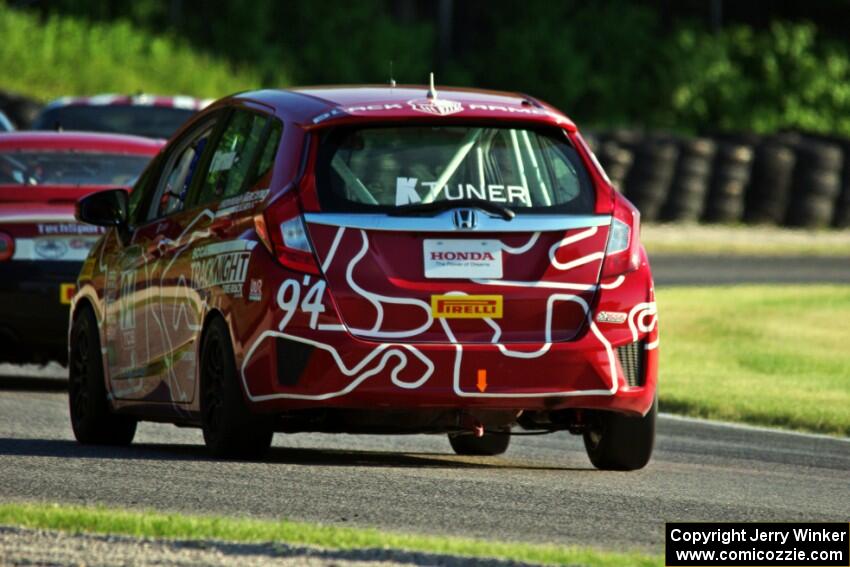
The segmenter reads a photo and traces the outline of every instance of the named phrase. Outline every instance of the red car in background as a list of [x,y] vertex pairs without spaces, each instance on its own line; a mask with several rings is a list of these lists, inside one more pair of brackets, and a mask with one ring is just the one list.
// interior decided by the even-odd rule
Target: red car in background
[[32,125],[33,130],[55,130],[119,133],[156,138],[168,138],[189,118],[212,101],[186,96],[159,96],[147,94],[132,95],[101,94],[87,97],[64,97],[48,103],[35,119]]
[[105,188],[130,187],[147,164],[162,146],[164,142],[129,136],[96,134],[15,132],[0,134],[0,361],[17,363],[56,360],[64,363],[67,359],[67,332],[68,310],[82,263],[103,229],[77,222],[74,216],[75,204],[80,197]]
[[108,228],[85,262],[72,308],[69,378],[70,417],[76,438],[83,443],[128,444],[140,419],[201,427],[207,445],[216,456],[255,457],[269,448],[274,432],[444,433],[458,454],[494,455],[506,451],[513,429],[582,433],[592,464],[603,469],[637,469],[649,462],[655,433],[658,329],[653,283],[634,207],[614,189],[573,123],[556,109],[527,96],[486,91],[369,86],[246,92],[217,102],[187,123],[143,174],[129,198],[124,190],[98,193],[79,201],[78,219]]

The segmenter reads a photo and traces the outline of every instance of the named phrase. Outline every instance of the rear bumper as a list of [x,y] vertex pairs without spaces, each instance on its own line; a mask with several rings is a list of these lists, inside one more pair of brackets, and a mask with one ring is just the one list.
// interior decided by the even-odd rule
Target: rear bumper
[[[300,316],[291,316],[282,330],[258,328],[244,344],[237,344],[237,364],[246,397],[257,411],[270,412],[322,407],[386,409],[445,408],[474,408],[528,410],[552,410],[573,408],[606,409],[632,414],[646,414],[655,398],[658,369],[658,332],[653,289],[648,266],[645,262],[641,269],[615,281],[604,282],[588,315],[585,331],[574,341],[522,345],[370,342],[353,337],[343,327],[330,306],[321,319],[328,323],[315,326],[302,325]],[[621,363],[618,348],[637,342],[641,353],[640,380],[628,380],[626,374],[635,370]],[[628,314],[627,319],[619,323],[597,322],[597,314],[602,311]],[[237,318],[273,323],[283,320],[283,314],[273,310],[263,318],[258,314]],[[233,316],[229,324],[239,326],[240,321]]]
[[81,265],[77,262],[51,262],[14,261],[0,264],[0,361],[22,363],[55,360],[65,363],[67,358],[67,336],[69,305],[60,301],[62,284],[75,284]]
[[[496,347],[477,345],[410,345],[361,344],[349,349],[343,357],[315,344],[301,343],[308,359],[299,373],[293,376],[293,370],[278,353],[294,351],[291,337],[269,336],[262,341],[270,347],[244,367],[244,387],[249,400],[263,411],[271,411],[317,407],[382,408],[473,408],[547,410],[574,408],[599,408],[637,414],[644,414],[652,403],[657,383],[658,349],[645,350],[642,384],[629,386],[615,346],[601,346],[589,335],[569,345],[554,345],[542,356],[526,359],[509,357]],[[337,365],[337,358],[353,362],[351,366]],[[643,346],[651,342],[648,337],[638,343]]]

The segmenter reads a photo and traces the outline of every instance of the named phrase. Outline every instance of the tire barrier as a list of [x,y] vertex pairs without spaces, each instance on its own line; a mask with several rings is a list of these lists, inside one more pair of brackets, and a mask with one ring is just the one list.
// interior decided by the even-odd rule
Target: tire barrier
[[788,225],[810,228],[817,228],[829,226],[833,219],[836,201],[841,194],[842,172],[844,157],[841,148],[837,145],[811,139],[807,139],[798,144],[796,150],[797,158],[793,179],[793,188],[786,219]]
[[659,219],[661,210],[669,193],[675,170],[679,151],[677,146],[674,142],[662,139],[649,139],[632,147],[634,161],[625,180],[624,187],[626,196],[631,200],[640,211],[643,219],[651,222]]
[[796,159],[793,140],[778,136],[766,139],[756,148],[750,185],[747,190],[744,220],[752,224],[782,224],[785,219],[792,188],[793,172]]
[[598,153],[600,143],[599,138],[595,132],[591,131],[585,131],[581,133],[584,140],[588,146],[595,154]]
[[715,133],[703,137],[689,138],[663,132],[645,132],[638,130],[621,128],[605,131],[593,131],[592,136],[597,142],[597,156],[614,184],[640,209],[643,219],[682,222],[700,221],[725,223],[780,224],[808,228],[833,227],[850,229],[850,138],[792,131],[766,136],[749,133]]
[[600,136],[601,141],[611,141],[623,147],[630,148],[643,144],[646,140],[647,134],[639,130],[623,128],[618,128],[606,132],[605,134]]
[[848,151],[845,149],[845,165],[842,185],[842,191],[836,203],[833,222],[833,226],[837,228],[850,228],[850,167],[847,163]]
[[718,147],[714,162],[714,167],[704,213],[704,220],[711,222],[730,223],[739,222],[743,217],[745,198],[745,192],[750,180],[753,157],[753,151],[751,146],[730,142],[721,142]]
[[695,222],[702,216],[711,178],[712,163],[716,150],[716,145],[712,140],[704,138],[696,138],[679,141],[679,157],[677,162],[673,179],[666,202],[662,211],[662,219],[669,221],[680,221]]
[[841,148],[843,155],[843,163],[841,179],[841,188],[834,205],[834,210],[832,224],[838,228],[846,228],[850,227],[850,139],[837,136],[811,136],[818,140],[833,144]]
[[608,141],[601,144],[597,156],[601,164],[605,170],[612,184],[617,190],[622,191],[624,183],[633,162],[633,153],[612,141]]
[[841,146],[843,153],[843,162],[841,186],[841,190],[835,204],[835,208],[833,218],[833,226],[837,228],[850,228],[850,140],[846,139],[840,139],[835,141]]

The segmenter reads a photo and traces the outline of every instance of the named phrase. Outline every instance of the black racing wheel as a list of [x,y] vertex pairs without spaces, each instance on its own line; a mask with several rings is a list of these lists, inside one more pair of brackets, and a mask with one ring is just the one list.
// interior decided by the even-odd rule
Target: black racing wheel
[[90,307],[83,307],[78,313],[72,325],[70,340],[69,367],[69,409],[73,433],[78,442],[85,444],[110,445],[129,445],[134,437],[137,423],[135,419],[113,413],[109,408],[103,370],[103,362],[96,318]]
[[654,445],[657,410],[657,398],[648,413],[642,417],[634,417],[612,412],[597,411],[591,416],[589,429],[584,433],[584,444],[591,462],[596,468],[604,470],[621,470],[625,471],[641,469],[648,463],[651,457]]
[[229,332],[225,323],[221,318],[213,318],[205,332],[201,350],[201,412],[203,436],[208,449],[216,457],[247,459],[262,457],[269,449],[273,436],[273,425],[270,417],[252,414],[246,405],[240,385]]

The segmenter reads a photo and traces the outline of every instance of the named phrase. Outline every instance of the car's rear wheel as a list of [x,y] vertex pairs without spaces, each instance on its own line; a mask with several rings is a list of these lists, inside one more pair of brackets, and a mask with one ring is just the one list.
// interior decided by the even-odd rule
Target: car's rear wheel
[[470,434],[465,433],[459,434],[449,434],[448,437],[450,444],[455,453],[459,455],[466,455],[489,456],[503,454],[508,448],[510,441],[510,428],[504,428],[497,432],[485,433],[480,437]]
[[270,417],[252,414],[246,405],[239,382],[230,336],[226,325],[222,319],[216,318],[210,322],[205,334],[201,350],[201,412],[203,436],[207,447],[214,456],[227,458],[248,459],[262,457],[269,449],[274,433]]
[[136,429],[136,420],[126,416],[117,415],[111,412],[108,403],[103,371],[101,348],[95,315],[89,307],[83,307],[73,322],[70,339],[69,370],[69,411],[73,433],[78,442],[85,444],[114,445],[127,445],[132,442]]
[[635,470],[643,468],[650,460],[654,445],[657,410],[657,398],[648,413],[642,417],[634,417],[612,412],[596,412],[590,420],[589,428],[584,434],[584,444],[591,462],[596,468],[604,470]]

